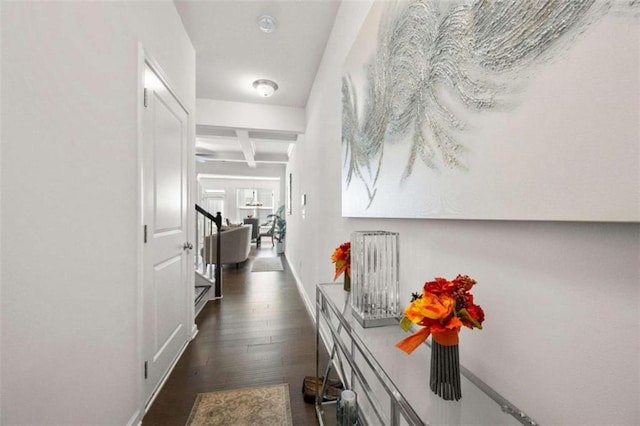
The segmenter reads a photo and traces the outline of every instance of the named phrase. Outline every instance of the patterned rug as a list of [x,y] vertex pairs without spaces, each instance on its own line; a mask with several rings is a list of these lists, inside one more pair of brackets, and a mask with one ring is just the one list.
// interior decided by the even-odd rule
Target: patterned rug
[[257,387],[198,394],[186,426],[220,426],[224,425],[243,426],[292,426],[292,418],[290,404],[288,383],[270,386]]
[[281,259],[280,257],[264,257],[260,258],[256,258],[253,264],[251,272],[259,272],[280,271],[284,270]]

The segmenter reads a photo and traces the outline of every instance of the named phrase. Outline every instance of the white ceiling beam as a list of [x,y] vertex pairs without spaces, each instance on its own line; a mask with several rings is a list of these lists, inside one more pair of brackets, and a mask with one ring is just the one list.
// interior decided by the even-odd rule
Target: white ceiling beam
[[294,143],[294,142],[286,140],[274,139],[262,139],[252,138],[251,140],[258,144],[263,143],[272,143],[285,145],[287,144]]
[[223,143],[235,143],[236,141],[235,134],[234,137],[223,136],[205,135],[196,135],[196,143],[201,142],[208,143],[206,142]]
[[[198,160],[204,162],[231,162],[244,163],[247,161],[241,153],[216,153],[215,155],[209,156],[197,156]],[[255,164],[287,164],[289,158],[284,154],[259,154],[255,159]]]
[[220,151],[237,152],[239,151],[238,146],[238,140],[220,142],[222,141],[208,141],[200,139],[196,139],[196,151],[200,150],[216,152]]
[[211,153],[204,153],[196,154],[196,160],[200,162],[213,161],[224,162],[226,161],[236,163],[243,163],[246,161],[244,157],[241,152],[213,152]]
[[249,138],[248,131],[244,130],[236,130],[236,134],[239,142],[247,164],[251,168],[256,168],[256,162],[254,158],[255,152],[252,144]]
[[233,161],[246,162],[245,158],[243,154],[239,152],[221,152],[205,152],[197,153],[196,156],[204,160],[211,161]]
[[288,161],[288,157],[286,154],[266,153],[261,154],[257,154],[255,158],[256,163],[279,163],[286,164]]

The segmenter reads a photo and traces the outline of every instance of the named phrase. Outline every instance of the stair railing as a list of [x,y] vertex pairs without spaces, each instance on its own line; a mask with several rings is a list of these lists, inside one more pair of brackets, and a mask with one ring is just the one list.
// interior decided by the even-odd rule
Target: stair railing
[[[217,212],[215,216],[208,212],[197,204],[195,204],[196,212],[196,246],[197,250],[196,261],[196,269],[198,269],[199,263],[198,259],[201,258],[202,274],[206,276],[208,258],[213,250],[213,235],[218,234],[216,241],[216,256],[215,263],[209,269],[209,279],[213,278],[215,283],[214,291],[214,295],[217,299],[222,297],[222,276],[221,272],[222,266],[220,261],[221,257],[221,240],[219,237],[222,220],[221,213]],[[211,244],[205,251],[205,243]]]

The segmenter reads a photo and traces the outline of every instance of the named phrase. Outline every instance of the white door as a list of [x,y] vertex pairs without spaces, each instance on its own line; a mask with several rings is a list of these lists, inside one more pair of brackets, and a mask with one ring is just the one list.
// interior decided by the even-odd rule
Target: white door
[[149,66],[145,64],[145,106],[143,110],[143,218],[145,229],[143,256],[143,348],[145,363],[145,403],[150,398],[189,338],[188,315],[188,294],[193,295],[193,287],[188,293],[188,249],[184,248],[187,241],[187,161],[188,113]]

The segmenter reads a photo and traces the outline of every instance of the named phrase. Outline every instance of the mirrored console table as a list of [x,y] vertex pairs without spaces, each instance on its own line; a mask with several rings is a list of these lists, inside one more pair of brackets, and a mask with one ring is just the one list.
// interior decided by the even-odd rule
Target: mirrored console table
[[[349,292],[345,292],[341,284],[330,283],[316,285],[316,351],[318,355],[322,333],[330,343],[329,352],[330,356],[329,365],[322,367],[316,354],[316,377],[327,376],[335,367],[346,388],[356,391],[360,424],[369,425],[516,425],[521,424],[533,426],[536,422],[468,371],[461,366],[462,399],[458,401],[445,401],[430,391],[429,383],[431,348],[424,343],[409,356],[395,348],[395,344],[407,335],[397,326],[362,328],[351,313],[349,303]],[[324,402],[318,396],[324,394],[319,386],[316,395],[316,411],[321,425],[336,425],[336,401]]]

